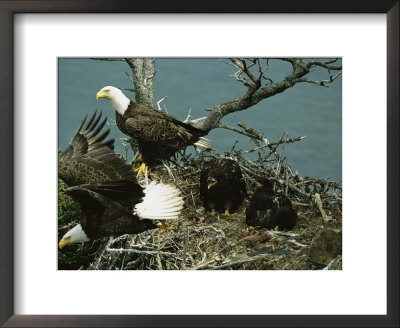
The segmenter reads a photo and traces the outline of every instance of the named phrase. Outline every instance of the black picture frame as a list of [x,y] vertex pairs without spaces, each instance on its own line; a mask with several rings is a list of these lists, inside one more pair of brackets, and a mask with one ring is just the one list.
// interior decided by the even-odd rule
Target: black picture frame
[[[278,0],[266,1],[254,0],[192,1],[176,0],[170,1],[162,0],[140,1],[112,0],[75,1],[71,0],[40,0],[36,1],[0,0],[0,61],[1,65],[0,84],[1,115],[0,126],[0,225],[0,323],[6,327],[139,327],[173,326],[177,327],[218,326],[241,327],[336,327],[399,327],[399,202],[399,66],[399,0]],[[14,175],[13,112],[13,16],[17,13],[92,13],[102,13],[295,13],[383,13],[387,15],[387,243],[387,315],[370,315],[366,316],[350,315],[340,315],[318,316],[305,315],[283,316],[279,315],[265,316],[190,316],[186,315],[170,316],[161,315],[157,316],[119,315],[115,316],[59,315],[14,315],[13,281],[13,179]]]

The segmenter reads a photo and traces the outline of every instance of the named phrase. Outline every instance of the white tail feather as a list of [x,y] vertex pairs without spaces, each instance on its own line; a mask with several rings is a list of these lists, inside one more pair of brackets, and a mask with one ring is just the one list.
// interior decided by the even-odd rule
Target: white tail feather
[[196,143],[193,144],[195,145],[203,148],[210,149],[211,149],[210,145],[208,144],[206,140],[208,140],[208,139],[201,137],[200,138]]
[[166,220],[177,219],[179,215],[184,203],[179,191],[176,187],[153,181],[144,190],[145,196],[142,202],[135,206],[134,213],[143,219],[158,220]]

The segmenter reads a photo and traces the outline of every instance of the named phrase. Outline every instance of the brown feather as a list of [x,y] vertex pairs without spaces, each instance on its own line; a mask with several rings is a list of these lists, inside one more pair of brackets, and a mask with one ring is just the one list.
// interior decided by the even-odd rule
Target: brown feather
[[[220,212],[227,210],[231,212],[236,210],[242,203],[247,193],[246,190],[246,186],[239,164],[234,160],[227,158],[212,158],[210,161],[206,162],[200,176],[200,197],[203,202],[204,206],[208,211],[213,210]],[[208,182],[212,178],[217,182],[209,187]]]
[[81,125],[75,133],[68,147],[59,160],[59,168],[58,173],[60,178],[66,182],[70,186],[74,186],[82,184],[93,184],[106,181],[123,180],[135,181],[135,177],[129,165],[125,163],[124,159],[113,151],[113,146],[114,140],[104,141],[110,131],[108,129],[98,137],[98,134],[105,124],[106,118],[98,125],[101,115],[97,117],[96,112],[87,124],[86,127],[82,130],[86,117]]
[[69,145],[59,160],[58,176],[70,186],[65,192],[81,204],[83,212],[80,222],[83,229],[89,238],[94,239],[106,236],[128,233],[138,233],[155,227],[153,222],[146,220],[140,220],[133,212],[134,206],[143,200],[144,194],[142,188],[137,182],[131,166],[125,163],[122,157],[114,152],[113,147],[114,140],[104,141],[109,133],[109,129],[99,135],[107,119],[100,122],[101,114],[97,116],[96,112],[85,125],[87,117],[82,121],[80,126],[76,131]]
[[150,165],[161,159],[167,159],[179,150],[183,149],[199,141],[202,136],[207,135],[204,131],[196,128],[189,124],[184,123],[165,113],[153,108],[136,104],[132,100],[123,116],[116,111],[116,119],[117,125],[121,131],[131,137],[135,138],[138,142],[139,146],[139,150],[142,155],[145,162]]

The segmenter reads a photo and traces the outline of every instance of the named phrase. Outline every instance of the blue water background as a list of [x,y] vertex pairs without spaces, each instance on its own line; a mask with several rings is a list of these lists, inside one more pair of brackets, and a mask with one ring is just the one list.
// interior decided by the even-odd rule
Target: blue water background
[[[307,135],[307,139],[285,146],[285,152],[289,165],[304,176],[326,178],[341,183],[342,179],[342,80],[340,76],[328,88],[308,83],[299,83],[283,92],[262,101],[249,109],[228,115],[222,119],[222,123],[237,127],[236,123],[241,122],[263,133],[271,142],[279,139],[282,131],[286,131],[290,138]],[[206,109],[246,94],[246,88],[231,77],[236,71],[234,67],[225,63],[220,59],[173,59],[161,58],[156,61],[157,73],[155,77],[154,94],[155,102],[163,97],[169,96],[161,105],[166,107],[170,114],[181,120],[185,119],[190,107],[192,119],[208,115]],[[126,73],[133,74],[126,62],[104,61],[76,58],[60,58],[58,62],[58,81],[59,149],[65,149],[72,135],[86,114],[91,114],[96,110],[101,111],[111,120],[116,119],[109,102],[103,99],[97,101],[95,96],[98,90],[107,85],[112,85],[122,88],[134,88]],[[254,148],[255,144],[247,137],[224,129],[214,129],[207,137],[213,147],[218,149],[220,153],[231,149],[235,141],[240,141],[235,148],[244,150]],[[291,72],[291,64],[277,60],[270,60],[270,68],[266,75],[274,81],[282,79]],[[115,126],[111,126],[111,136],[116,139],[116,151],[125,155],[125,150],[120,139],[127,137]],[[329,78],[326,69],[317,69],[307,76],[319,80]],[[134,100],[133,92],[124,91],[127,96]],[[252,153],[249,158],[255,158],[256,154]],[[131,152],[127,158],[133,157]]]

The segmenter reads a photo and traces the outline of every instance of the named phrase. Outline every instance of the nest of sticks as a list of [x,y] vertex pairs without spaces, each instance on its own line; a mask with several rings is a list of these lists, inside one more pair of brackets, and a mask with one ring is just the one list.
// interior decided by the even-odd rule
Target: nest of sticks
[[[231,150],[223,155],[231,157],[239,163],[246,182],[248,197],[233,216],[227,217],[223,214],[212,216],[205,212],[199,196],[199,183],[200,173],[205,161],[214,156],[222,156],[213,152],[189,153],[181,152],[169,165],[165,164],[149,170],[144,180],[150,181],[155,180],[173,184],[180,189],[185,202],[181,217],[170,223],[172,230],[154,229],[138,234],[106,238],[91,245],[80,245],[91,250],[93,256],[91,262],[79,268],[90,270],[230,270],[235,269],[244,270],[308,270],[322,268],[308,261],[308,253],[312,240],[319,229],[328,227],[335,228],[342,228],[342,194],[341,185],[327,180],[303,177],[288,166],[282,154],[285,144],[303,139],[286,139],[282,136],[278,142],[265,144],[256,141],[257,147],[249,151],[236,150],[234,145]],[[274,184],[275,191],[283,192],[290,198],[299,218],[295,227],[289,232],[253,228],[245,224],[245,208],[256,186],[255,179],[261,176],[268,177]],[[258,154],[258,160],[247,160],[245,154],[255,150]]]

